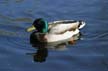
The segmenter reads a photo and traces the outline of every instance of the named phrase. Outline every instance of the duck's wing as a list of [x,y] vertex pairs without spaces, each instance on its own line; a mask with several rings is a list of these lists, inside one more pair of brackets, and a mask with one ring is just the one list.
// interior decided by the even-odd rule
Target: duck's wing
[[[61,20],[59,21],[49,22],[48,25],[49,23],[49,27],[47,28],[52,29],[53,27],[57,27],[59,25],[60,27],[60,23],[62,26],[63,24],[66,25],[70,24],[72,25],[68,27],[75,29],[78,28],[76,29],[81,29],[87,24],[85,22],[81,20],[76,20],[78,21],[74,20]],[[64,28],[63,25],[62,28]],[[67,27],[67,29],[68,29],[68,28]]]
[[67,31],[75,31],[73,30],[78,29],[78,23],[72,23],[68,24],[59,24],[53,25],[53,26],[49,28],[49,33],[57,34],[61,34],[66,32]]
[[55,26],[59,24],[68,24],[78,22],[74,20],[60,20],[58,21],[50,22],[48,23],[49,27],[47,28],[51,29],[50,28]]

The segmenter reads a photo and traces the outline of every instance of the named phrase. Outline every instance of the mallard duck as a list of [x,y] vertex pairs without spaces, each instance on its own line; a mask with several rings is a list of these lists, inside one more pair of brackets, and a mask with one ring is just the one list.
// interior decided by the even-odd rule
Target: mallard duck
[[78,40],[79,33],[80,33],[79,29],[83,28],[85,26],[85,22],[83,21],[66,20],[56,21],[48,23],[44,20],[42,18],[38,18],[40,19],[36,19],[33,23],[32,26],[27,29],[27,32],[32,32],[30,31],[36,30],[31,34],[30,38],[31,42],[31,44],[37,44],[35,43],[40,44],[38,43],[42,44],[43,43],[48,45],[46,46],[50,46],[54,45],[52,46],[57,46],[57,47],[67,42],[72,42],[72,44],[74,40]]

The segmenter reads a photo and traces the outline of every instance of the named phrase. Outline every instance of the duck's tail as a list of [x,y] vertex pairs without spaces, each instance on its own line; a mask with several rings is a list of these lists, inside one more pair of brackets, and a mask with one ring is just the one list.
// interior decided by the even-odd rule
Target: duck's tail
[[80,20],[79,23],[78,27],[80,28],[78,29],[82,29],[86,24],[85,22]]

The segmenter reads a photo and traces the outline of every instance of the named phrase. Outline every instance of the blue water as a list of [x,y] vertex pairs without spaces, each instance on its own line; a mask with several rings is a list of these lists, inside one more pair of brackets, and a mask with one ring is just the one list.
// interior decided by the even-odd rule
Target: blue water
[[[108,71],[108,1],[106,0],[0,0],[0,71],[29,71],[33,70],[42,71]],[[41,17],[47,20],[47,21],[51,21],[67,19],[80,20],[84,20],[87,24],[85,28],[81,30],[84,35],[83,38],[85,39],[78,41],[75,45],[71,46],[68,46],[69,49],[65,51],[49,51],[49,55],[46,60],[46,62],[40,63],[34,62],[31,55],[26,55],[26,53],[33,52],[37,49],[32,48],[30,44],[29,43],[29,37],[30,33],[28,33],[24,30],[31,25],[34,19]]]

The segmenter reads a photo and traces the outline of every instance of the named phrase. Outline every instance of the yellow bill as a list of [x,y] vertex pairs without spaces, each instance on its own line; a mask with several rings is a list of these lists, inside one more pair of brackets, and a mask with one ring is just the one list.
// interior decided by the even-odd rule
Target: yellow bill
[[28,28],[27,27],[27,32],[30,32],[37,29],[33,26],[32,26]]

